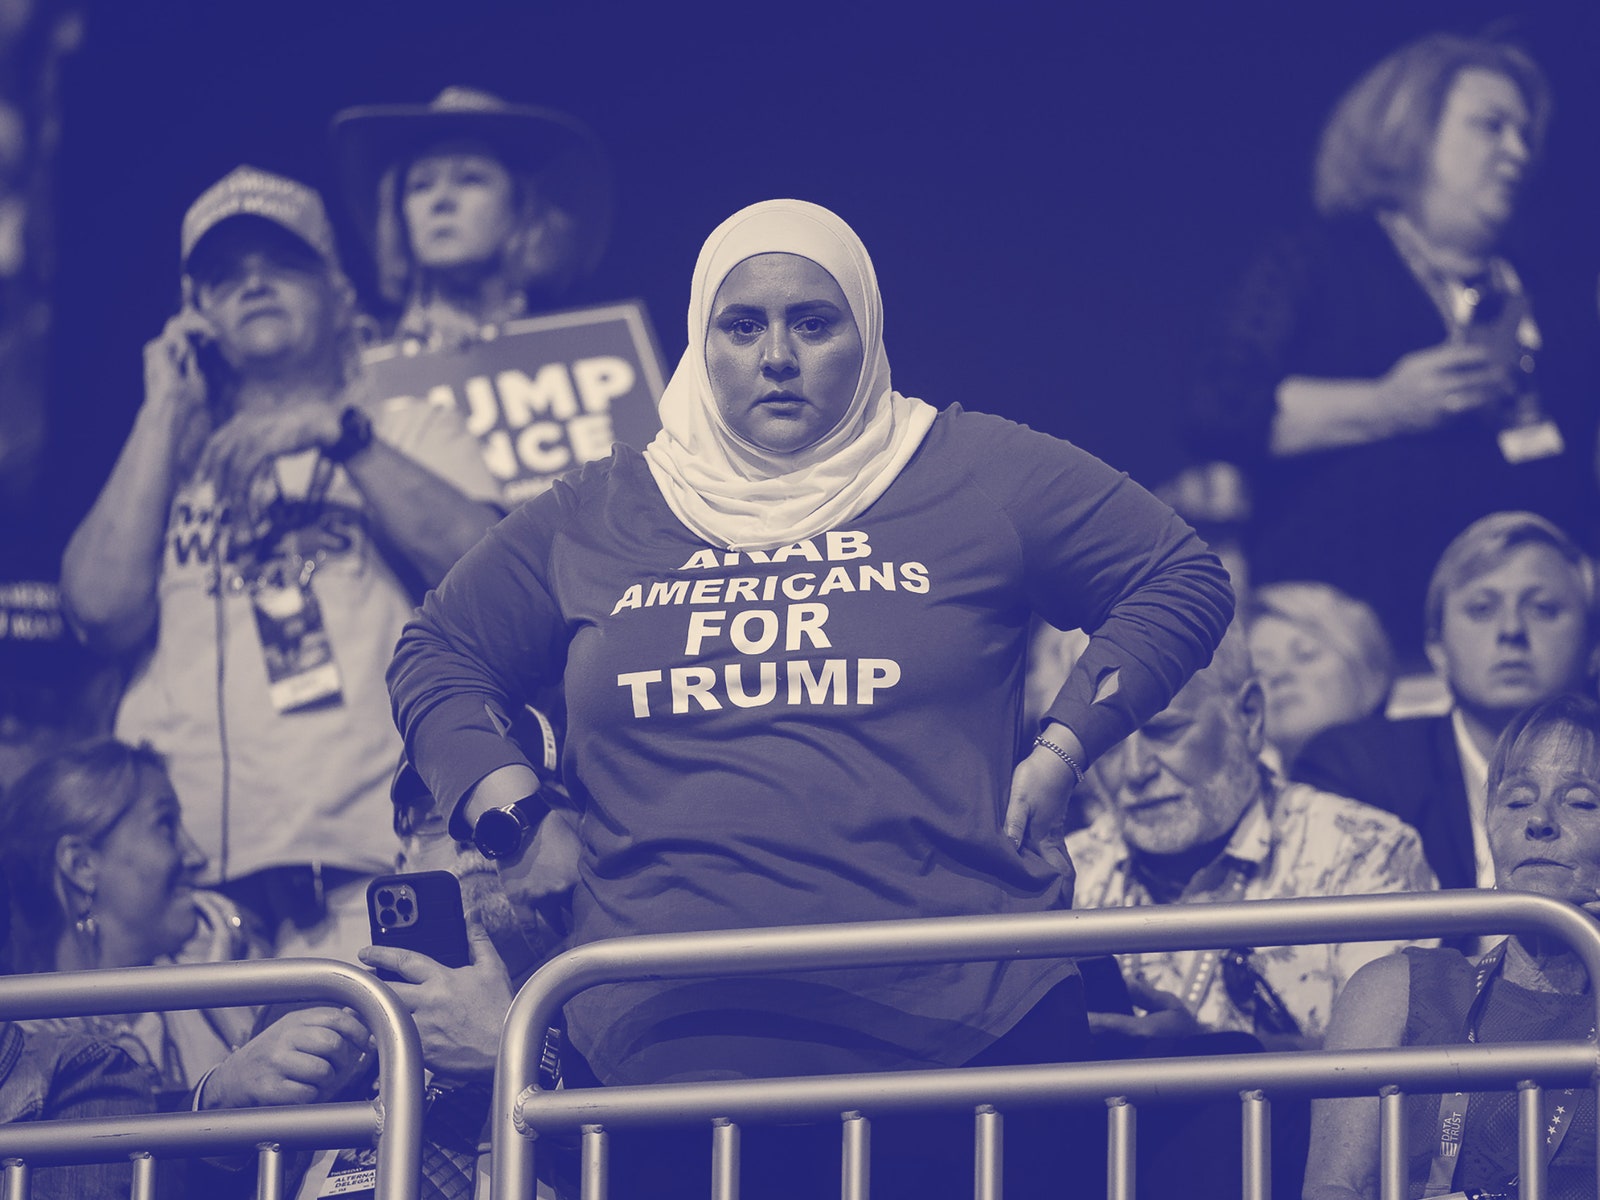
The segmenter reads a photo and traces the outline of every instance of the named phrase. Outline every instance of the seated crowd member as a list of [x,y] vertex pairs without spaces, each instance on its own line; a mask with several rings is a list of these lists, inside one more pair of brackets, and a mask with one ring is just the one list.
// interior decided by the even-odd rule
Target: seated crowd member
[[[1415,832],[1392,816],[1362,804],[1282,780],[1262,762],[1266,701],[1240,628],[1233,627],[1208,666],[1196,674],[1163,711],[1106,754],[1093,770],[1108,808],[1091,826],[1068,837],[1068,849],[1077,870],[1075,908],[1088,908],[1419,891],[1436,887]],[[1358,966],[1395,948],[1393,942],[1125,955],[1121,963],[1134,999],[1151,1014],[1139,1019],[1099,1013],[1098,1027],[1130,1032],[1244,1031],[1272,1046],[1319,1044],[1335,995]]]
[[[0,1123],[121,1117],[154,1111],[150,1072],[118,1045],[73,1031],[26,1029],[15,1022],[0,1022]],[[31,1200],[121,1200],[130,1194],[133,1167],[127,1162],[47,1167],[30,1170]]]
[[1287,766],[1308,740],[1322,730],[1367,716],[1381,707],[1393,682],[1393,657],[1386,635],[1371,608],[1324,583],[1290,582],[1266,585],[1250,594],[1241,608],[1250,652],[1266,699],[1266,741]]
[[[132,1116],[155,1111],[151,1070],[113,1042],[70,1030],[27,1029],[14,1021],[0,1021],[0,1123]],[[37,1200],[120,1200],[129,1195],[132,1179],[130,1162],[35,1168],[30,1173],[30,1196]],[[10,911],[0,902],[0,958],[10,963]]]
[[[400,979],[391,985],[416,1022],[433,1088],[440,1097],[430,1108],[424,1127],[424,1173],[431,1182],[454,1177],[468,1196],[478,1174],[487,1175],[489,1091],[503,1023],[514,993],[541,964],[562,948],[570,923],[566,908],[577,875],[578,845],[573,818],[565,807],[565,790],[555,775],[555,737],[540,737],[542,730],[555,731],[544,716],[528,708],[510,732],[541,768],[540,815],[532,833],[509,851],[487,858],[472,841],[453,837],[450,810],[437,803],[408,765],[399,772],[392,794],[395,827],[401,843],[400,871],[446,870],[458,878],[468,923],[472,964],[450,969],[421,954],[392,947],[371,946],[360,952],[363,963],[395,973]],[[555,1164],[545,1155],[540,1170],[571,1171],[570,1163]]]
[[1570,690],[1586,690],[1596,668],[1596,589],[1593,563],[1563,531],[1534,513],[1502,512],[1475,521],[1449,544],[1432,574],[1425,603],[1426,651],[1435,670],[1445,680],[1454,703],[1448,715],[1389,720],[1379,714],[1325,733],[1308,743],[1292,769],[1294,777],[1321,789],[1349,796],[1397,815],[1420,832],[1429,862],[1444,887],[1492,886],[1495,876],[1484,818],[1489,756],[1497,736],[1522,708]]
[[[1519,936],[1506,939],[1475,960],[1448,948],[1412,948],[1369,964],[1354,976],[1336,1006],[1326,1045],[1336,1049],[1591,1038],[1594,1013],[1587,970],[1567,946]],[[1494,748],[1489,774],[1486,824],[1498,888],[1539,893],[1600,912],[1600,706],[1588,698],[1566,695],[1540,703],[1511,719]],[[1518,1171],[1518,1099],[1513,1092],[1407,1096],[1405,1101],[1410,1195],[1511,1194]],[[1312,1150],[1306,1172],[1305,1200],[1374,1200],[1379,1191],[1379,1104],[1375,1096],[1314,1101]],[[1591,1088],[1545,1092],[1543,1119],[1548,1170],[1546,1195],[1559,1200],[1593,1196],[1596,1185],[1596,1107]],[[1440,1154],[1447,1122],[1460,1125],[1453,1155]]]
[[293,181],[241,166],[204,193],[187,212],[180,237],[185,306],[145,349],[146,396],[113,473],[63,557],[62,586],[70,617],[91,645],[140,660],[116,722],[119,735],[162,751],[210,866],[206,876],[257,916],[280,954],[329,954],[350,958],[366,940],[365,883],[393,865],[387,786],[401,745],[391,720],[382,673],[420,590],[435,583],[495,519],[497,489],[456,412],[418,401],[371,402],[353,374],[358,348],[354,294],[340,267],[323,204],[313,191]]
[[[223,897],[194,887],[206,860],[183,826],[182,813],[160,756],[148,748],[105,739],[62,750],[39,763],[0,798],[0,859],[8,888],[13,967],[24,972],[147,966],[160,962],[231,961],[256,955],[236,909]],[[150,1070],[150,1095],[166,1107],[222,1108],[303,1102],[330,1097],[365,1059],[368,1032],[351,1013],[326,1005],[292,1012],[258,1033],[252,1009],[216,1009],[30,1020],[23,1024],[31,1033],[85,1033],[120,1046]]]

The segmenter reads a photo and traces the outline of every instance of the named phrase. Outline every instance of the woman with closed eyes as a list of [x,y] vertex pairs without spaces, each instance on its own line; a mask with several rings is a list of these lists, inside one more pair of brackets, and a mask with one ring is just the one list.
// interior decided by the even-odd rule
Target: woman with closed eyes
[[[1335,1005],[1326,1049],[1593,1037],[1592,984],[1580,959],[1564,945],[1520,936],[1503,940],[1479,956],[1469,958],[1454,950],[1413,948],[1372,963],[1354,975]],[[1600,916],[1600,705],[1583,696],[1563,695],[1531,707],[1512,721],[1496,745],[1489,776],[1488,833],[1499,888],[1532,892],[1571,902]],[[1510,1092],[1407,1097],[1407,1137],[1412,1198],[1465,1192],[1512,1193],[1518,1168],[1516,1096]],[[1362,1098],[1315,1101],[1305,1200],[1370,1200],[1378,1195],[1378,1100]],[[1562,1200],[1595,1192],[1596,1107],[1592,1089],[1546,1090],[1544,1155],[1548,1164],[1548,1196]]]

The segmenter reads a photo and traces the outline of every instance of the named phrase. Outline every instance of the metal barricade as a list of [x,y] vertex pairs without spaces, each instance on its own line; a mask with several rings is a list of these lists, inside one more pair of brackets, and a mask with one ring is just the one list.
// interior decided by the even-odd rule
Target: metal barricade
[[[807,969],[1257,946],[1338,943],[1494,932],[1550,934],[1574,948],[1600,983],[1600,925],[1574,906],[1528,893],[1455,890],[1437,893],[1266,901],[825,925],[622,938],[585,945],[551,960],[530,979],[512,1003],[502,1039],[493,1109],[493,1200],[525,1200],[533,1194],[535,1132],[583,1130],[584,1200],[604,1200],[607,1126],[712,1122],[714,1199],[737,1198],[739,1122],[834,1118],[842,1122],[842,1196],[865,1200],[872,1114],[963,1107],[975,1112],[975,1196],[1000,1197],[1002,1116],[1007,1107],[1105,1100],[1109,1105],[1109,1200],[1132,1200],[1138,1104],[1238,1095],[1243,1106],[1245,1200],[1266,1200],[1270,1096],[1380,1096],[1382,1200],[1403,1200],[1407,1192],[1403,1095],[1518,1087],[1523,1130],[1540,1119],[1543,1086],[1597,1087],[1600,1059],[1594,1043],[1578,1041],[1298,1052],[726,1081],[569,1090],[541,1090],[537,1074],[543,1032],[566,999],[596,984],[634,979],[748,975]],[[1524,1132],[1520,1200],[1544,1200],[1545,1161]],[[1600,1023],[1600,985],[1589,993]]]
[[387,987],[348,963],[325,959],[273,959],[256,961],[36,974],[0,978],[0,1020],[174,1010],[278,1002],[322,1002],[352,1008],[375,1038],[380,1070],[375,1102],[350,1102],[0,1124],[0,1152],[5,1200],[23,1200],[32,1166],[134,1161],[133,1200],[153,1197],[159,1158],[257,1153],[259,1197],[277,1199],[283,1192],[283,1151],[372,1144],[376,1149],[376,1200],[418,1200],[422,1115],[422,1063],[420,1042],[413,1020]]

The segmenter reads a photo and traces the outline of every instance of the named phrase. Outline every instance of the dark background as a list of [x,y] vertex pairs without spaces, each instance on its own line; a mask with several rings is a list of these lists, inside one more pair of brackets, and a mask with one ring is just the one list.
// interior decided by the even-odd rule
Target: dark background
[[[1219,299],[1267,229],[1304,216],[1316,133],[1341,90],[1392,47],[1429,29],[1504,30],[1528,47],[1549,73],[1557,102],[1545,162],[1526,196],[1512,250],[1544,320],[1594,336],[1600,218],[1600,5],[1583,1],[1520,8],[1468,2],[1225,5],[642,5],[329,0],[248,5],[219,0],[103,0],[88,7],[88,40],[67,66],[60,194],[58,299],[48,491],[28,530],[12,530],[34,550],[53,554],[102,483],[140,400],[140,347],[176,305],[177,230],[184,209],[203,188],[242,161],[332,187],[326,128],[333,111],[355,103],[426,101],[448,84],[471,84],[517,100],[563,108],[590,123],[613,153],[620,190],[617,224],[605,264],[574,302],[642,297],[670,364],[682,352],[689,277],[701,239],[736,207],[771,196],[792,195],[831,206],[857,229],[874,255],[885,297],[888,345],[900,391],[1010,416],[1074,440],[1152,485],[1182,465],[1174,414]],[[336,196],[329,196],[352,276],[367,289],[372,270]]]

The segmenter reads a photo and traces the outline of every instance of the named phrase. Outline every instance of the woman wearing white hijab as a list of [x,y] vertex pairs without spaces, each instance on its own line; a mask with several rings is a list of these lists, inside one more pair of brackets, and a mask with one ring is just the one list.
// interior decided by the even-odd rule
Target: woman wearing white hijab
[[[992,416],[933,408],[892,389],[877,282],[863,244],[835,214],[811,204],[779,199],[739,211],[708,238],[694,270],[687,349],[661,401],[663,430],[643,455],[621,446],[507,517],[445,580],[401,638],[389,682],[411,759],[440,803],[457,805],[459,828],[538,789],[534,774],[484,710],[509,711],[537,686],[562,678],[570,708],[564,771],[581,815],[573,942],[638,933],[1068,908],[1073,884],[1059,829],[1067,798],[1085,766],[1162,706],[1210,655],[1233,611],[1224,569],[1173,513],[1125,477],[1069,444]],[[1000,1051],[1010,1062],[1070,1056],[1084,1023],[1073,963],[1055,960],[808,973],[802,977],[614,985],[585,993],[567,1006],[570,1039],[602,1084],[956,1065]],[[1039,731],[1021,729],[1020,709],[1029,615],[1094,634]],[[1053,1045],[1002,1049],[1047,995],[1060,1012],[1031,1023]]]

